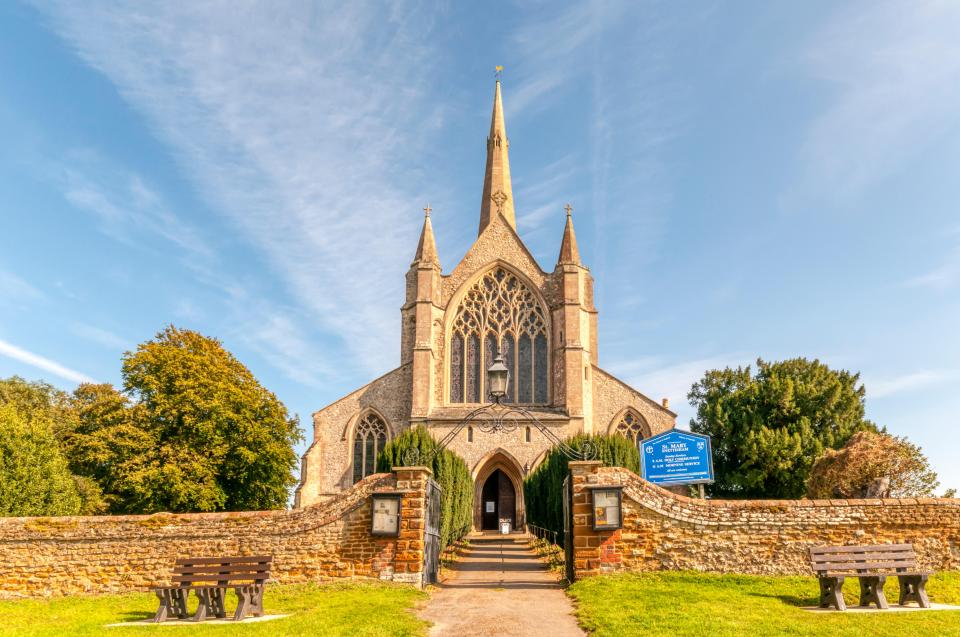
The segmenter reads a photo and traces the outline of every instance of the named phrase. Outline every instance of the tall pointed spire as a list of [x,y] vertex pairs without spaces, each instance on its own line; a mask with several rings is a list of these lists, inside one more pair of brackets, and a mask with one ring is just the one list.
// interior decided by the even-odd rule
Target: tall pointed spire
[[424,209],[425,215],[421,234],[413,262],[413,264],[418,263],[440,265],[436,247],[430,214],[432,210],[428,204]]
[[508,153],[508,142],[504,120],[501,93],[501,82],[497,77],[490,131],[487,141],[487,154],[479,230],[479,234],[490,224],[498,213],[503,216],[509,225],[516,230],[516,225]]
[[568,264],[581,265],[578,248],[572,220],[572,208],[568,203],[565,208],[567,214],[565,227],[558,259],[558,264]]

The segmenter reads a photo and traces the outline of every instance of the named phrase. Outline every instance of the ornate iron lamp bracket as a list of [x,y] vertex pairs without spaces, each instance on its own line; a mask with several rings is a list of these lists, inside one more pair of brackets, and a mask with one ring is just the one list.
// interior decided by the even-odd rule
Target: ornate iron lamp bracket
[[435,455],[450,444],[464,428],[471,424],[484,433],[511,433],[523,426],[533,425],[567,457],[572,460],[591,460],[596,456],[597,450],[595,444],[588,439],[583,441],[575,448],[557,435],[531,412],[522,406],[502,403],[503,396],[495,396],[493,402],[476,408],[459,421],[455,427],[445,434],[431,452],[421,459],[419,449],[409,448],[404,452],[403,461],[408,466],[422,463],[431,463]]

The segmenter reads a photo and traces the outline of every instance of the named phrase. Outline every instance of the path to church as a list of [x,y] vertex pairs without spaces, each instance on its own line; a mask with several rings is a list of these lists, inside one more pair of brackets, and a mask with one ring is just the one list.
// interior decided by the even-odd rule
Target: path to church
[[572,605],[559,585],[556,577],[530,548],[525,537],[488,536],[471,538],[469,550],[450,568],[451,576],[438,586],[421,612],[421,617],[433,623],[429,637],[503,636],[508,637],[581,637],[585,635],[578,627],[573,615]]

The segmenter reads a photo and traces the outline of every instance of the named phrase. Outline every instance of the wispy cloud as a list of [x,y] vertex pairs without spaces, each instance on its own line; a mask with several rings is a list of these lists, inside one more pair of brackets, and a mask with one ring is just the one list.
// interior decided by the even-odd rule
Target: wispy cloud
[[103,233],[117,240],[143,248],[151,245],[150,241],[158,237],[178,247],[193,259],[200,257],[207,259],[213,254],[197,229],[184,221],[172,211],[155,189],[147,185],[141,176],[110,163],[96,153],[88,150],[72,152],[61,167],[61,185],[65,199],[78,208],[95,215]]
[[693,414],[692,409],[687,401],[687,396],[693,384],[702,378],[707,370],[751,364],[749,356],[732,354],[674,362],[669,362],[657,357],[646,357],[629,360],[614,361],[606,366],[613,374],[642,391],[652,399],[669,398],[671,402],[671,409],[678,413],[677,425],[685,425]]
[[943,383],[960,381],[960,370],[952,369],[938,369],[934,370],[923,370],[886,378],[868,379],[864,381],[868,398],[881,398],[912,391]]
[[32,302],[44,299],[45,295],[40,290],[16,275],[10,272],[0,270],[0,298],[2,298],[5,304]]
[[810,42],[803,59],[808,72],[835,90],[827,108],[812,125],[802,151],[803,168],[798,188],[806,196],[853,198],[912,159],[955,124],[960,103],[960,4],[936,0],[916,1],[907,6],[899,2],[876,2],[872,0],[845,6]]
[[108,330],[83,323],[74,322],[69,325],[70,331],[76,335],[111,349],[118,350],[129,348],[131,345],[130,341],[119,336]]
[[96,382],[93,378],[75,370],[69,368],[57,362],[26,350],[0,339],[0,355],[8,357],[75,383]]
[[564,213],[562,208],[572,196],[569,185],[576,171],[576,160],[572,155],[567,155],[545,166],[529,179],[518,179],[517,201],[522,204],[522,210],[517,222],[521,229],[535,229],[540,227],[551,218],[557,221],[557,225],[562,223]]
[[415,243],[417,219],[411,208],[415,169],[411,160],[424,147],[435,111],[423,89],[434,63],[429,37],[433,16],[431,7],[354,3],[311,7],[304,5],[208,3],[80,7],[72,2],[46,4],[53,26],[92,67],[104,73],[172,148],[211,206],[234,222],[267,259],[318,326],[346,343],[348,364],[379,370],[396,363],[396,309],[402,301],[402,281],[385,277],[405,270]]

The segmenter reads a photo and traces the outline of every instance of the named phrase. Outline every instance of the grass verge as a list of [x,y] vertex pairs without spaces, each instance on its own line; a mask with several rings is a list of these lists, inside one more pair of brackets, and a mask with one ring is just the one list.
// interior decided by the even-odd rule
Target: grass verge
[[[645,573],[593,577],[578,581],[567,592],[577,602],[577,618],[593,637],[621,637],[668,634],[672,637],[700,636],[721,637],[759,637],[789,635],[793,636],[870,637],[915,635],[960,636],[960,611],[929,611],[910,613],[812,613],[800,607],[817,605],[818,584],[813,577],[769,577],[688,573]],[[960,571],[933,575],[927,586],[932,602],[960,605]],[[859,586],[855,578],[845,584],[845,597],[849,607],[858,603]],[[886,597],[895,604],[898,593],[896,578],[891,578],[885,588]]]
[[125,626],[106,629],[106,625],[119,622],[132,622],[152,617],[156,610],[157,600],[154,595],[142,593],[115,595],[0,601],[0,634],[5,636],[56,637],[108,634],[117,637],[148,634],[174,637],[180,635],[259,635],[282,636],[321,635],[332,637],[402,637],[425,635],[427,623],[414,617],[413,607],[427,595],[411,587],[374,583],[337,583],[322,585],[306,585],[268,586],[265,593],[264,607],[268,614],[291,614],[285,618],[255,624],[167,626]]

